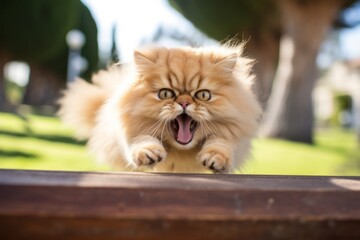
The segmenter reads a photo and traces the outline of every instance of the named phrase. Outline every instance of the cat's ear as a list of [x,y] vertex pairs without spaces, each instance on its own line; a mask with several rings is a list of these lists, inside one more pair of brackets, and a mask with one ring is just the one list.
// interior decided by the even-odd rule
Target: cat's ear
[[239,56],[235,53],[232,53],[224,57],[222,57],[220,58],[215,61],[215,66],[222,70],[223,71],[230,73],[231,73],[234,71],[238,57]]
[[152,51],[140,50],[135,50],[134,53],[134,61],[136,65],[136,67],[140,72],[149,70],[154,67],[155,67],[156,63],[156,57]]

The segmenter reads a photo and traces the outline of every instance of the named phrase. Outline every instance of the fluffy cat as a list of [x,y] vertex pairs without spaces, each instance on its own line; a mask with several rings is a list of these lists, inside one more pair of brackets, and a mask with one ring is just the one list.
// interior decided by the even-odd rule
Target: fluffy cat
[[255,135],[261,112],[260,106],[251,90],[251,82],[253,78],[251,71],[253,61],[242,56],[243,46],[234,47],[198,48],[175,48],[153,47],[134,51],[134,63],[127,66],[114,66],[106,71],[101,71],[93,77],[93,85],[79,79],[69,86],[60,102],[59,114],[63,121],[73,126],[79,138],[89,138],[88,147],[100,159],[109,163],[118,170],[140,170],[163,172],[206,172],[225,173],[230,172],[237,168],[249,152],[251,138]]

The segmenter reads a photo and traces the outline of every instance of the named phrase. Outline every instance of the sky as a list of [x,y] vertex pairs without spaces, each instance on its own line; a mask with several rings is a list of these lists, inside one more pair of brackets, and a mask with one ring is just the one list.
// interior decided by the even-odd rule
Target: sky
[[194,27],[178,13],[170,7],[166,0],[82,0],[89,8],[93,15],[98,26],[99,46],[102,51],[108,52],[111,47],[111,31],[113,24],[117,24],[117,41],[120,51],[121,59],[127,61],[131,59],[133,50],[137,47],[144,38],[152,36],[160,24],[173,27],[183,31]]
[[356,27],[351,29],[342,30],[341,32],[340,39],[341,49],[343,50],[345,58],[351,59],[354,58],[360,58],[360,25]]
[[[114,23],[117,23],[117,42],[120,49],[120,54],[123,61],[131,60],[133,50],[138,47],[142,39],[152,36],[160,24],[178,29],[178,30],[186,32],[194,29],[191,23],[183,17],[170,6],[166,0],[82,0],[89,8],[93,15],[98,26],[99,34],[99,46],[102,52],[109,52],[111,47],[111,30]],[[360,58],[360,25],[359,27],[341,31],[340,38],[340,46],[343,57],[347,59],[356,58]]]

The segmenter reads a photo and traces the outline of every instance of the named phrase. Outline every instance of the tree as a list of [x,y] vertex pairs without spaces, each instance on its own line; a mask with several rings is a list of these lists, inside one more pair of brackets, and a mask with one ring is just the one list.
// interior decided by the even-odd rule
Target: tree
[[89,78],[98,65],[98,54],[97,31],[96,24],[88,8],[78,0],[49,1],[45,0],[30,1],[22,0],[5,0],[0,2],[0,105],[4,105],[6,101],[4,81],[2,73],[3,66],[7,61],[18,60],[25,61],[30,65],[31,69],[29,84],[27,85],[23,101],[24,103],[33,105],[54,104],[56,99],[59,95],[60,90],[65,86],[68,56],[69,51],[65,41],[66,35],[71,29],[78,28],[83,32],[87,39],[82,51],[88,62],[88,70],[83,74],[85,78]]
[[6,63],[8,62],[8,56],[5,54],[4,53],[2,57],[0,57],[0,109],[4,109],[8,108],[8,100],[6,94],[5,87],[6,87],[5,83],[5,79],[3,71]]
[[282,35],[280,43],[280,53],[279,62],[274,82],[273,89],[269,102],[269,106],[263,122],[262,133],[266,137],[282,138],[295,141],[309,143],[313,143],[313,117],[312,92],[317,76],[316,58],[321,44],[328,31],[331,27],[339,12],[344,6],[345,1],[337,0],[318,0],[314,1],[306,0],[278,0],[282,15]]
[[[199,28],[210,36],[219,39],[226,37],[225,34],[231,34],[244,32],[251,35],[251,39],[256,39],[256,41],[249,41],[248,49],[255,49],[252,54],[258,61],[263,62],[263,66],[258,64],[255,69],[265,90],[264,83],[271,82],[277,61],[274,52],[275,47],[267,48],[267,45],[276,47],[277,36],[281,36],[278,65],[274,84],[268,104],[268,108],[263,123],[262,132],[265,136],[285,139],[309,143],[313,143],[313,119],[312,100],[311,96],[316,77],[316,56],[326,33],[334,23],[339,23],[339,13],[351,4],[354,0],[317,0],[313,1],[307,0],[279,0],[257,1],[209,1],[205,3],[200,1],[170,0],[174,7],[178,10]],[[281,29],[277,28],[277,23],[281,23]],[[270,39],[270,43],[265,42]]]
[[7,52],[14,59],[20,59],[26,61],[40,61],[53,56],[62,48],[62,40],[67,33],[72,27],[77,16],[77,12],[80,2],[72,0],[64,0],[60,2],[56,1],[38,0],[34,2],[25,0],[2,0],[0,3],[0,46],[1,52]]
[[[69,50],[64,37],[62,40],[62,48],[56,55],[44,61],[30,62],[31,72],[29,83],[24,94],[23,103],[26,104],[39,106],[40,105],[54,105],[59,97],[61,90],[65,88],[66,84],[66,80],[68,57]],[[81,53],[88,63],[88,68],[82,75],[83,78],[90,79],[93,72],[97,69],[99,60],[97,36],[97,26],[88,8],[82,3],[77,11],[76,18],[72,27],[72,29],[79,29],[85,35],[86,40]]]
[[116,32],[117,27],[115,23],[112,27],[112,43],[110,57],[111,64],[116,63],[118,63],[120,59],[119,60],[119,55],[118,48],[116,42],[116,36],[117,30]]
[[16,0],[2,0],[0,3],[0,90],[0,105],[6,104],[5,89],[3,74],[3,66],[7,61],[18,60],[35,63],[43,61],[52,57],[62,48],[62,40],[73,25],[76,17],[76,12],[80,1],[68,0],[58,1],[36,0],[38,1]]
[[184,45],[193,47],[197,47],[203,43],[209,40],[210,39],[197,29],[195,29],[195,28],[190,31],[185,31],[187,32],[182,31],[175,27],[170,27],[162,25],[159,25],[152,35],[147,38],[143,38],[140,43],[140,45],[146,45],[155,43],[160,45],[165,42],[166,44],[170,42],[174,42],[175,45]]
[[88,63],[88,67],[81,75],[81,77],[90,80],[92,75],[99,67],[99,56],[98,35],[98,31],[96,23],[88,7],[81,3],[81,5],[79,17],[80,19],[76,28],[83,32],[86,38],[86,41],[82,49],[81,53],[83,57],[85,57]]
[[254,69],[257,75],[257,80],[255,90],[260,101],[265,105],[271,90],[272,81],[275,73],[278,54],[280,31],[280,26],[279,15],[277,7],[272,0],[255,0],[251,1],[239,0],[229,0],[223,1],[213,0],[209,0],[205,2],[200,0],[169,0],[170,4],[194,24],[198,28],[210,37],[222,42],[227,39],[238,39],[238,41],[247,41],[245,53],[256,60],[255,68]]

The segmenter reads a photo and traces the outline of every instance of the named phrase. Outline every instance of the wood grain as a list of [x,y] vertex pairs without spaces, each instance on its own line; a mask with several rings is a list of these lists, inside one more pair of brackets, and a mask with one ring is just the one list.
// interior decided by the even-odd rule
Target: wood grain
[[0,239],[241,239],[360,239],[360,177],[330,177],[231,175],[162,174],[148,173],[100,173],[0,170]]

